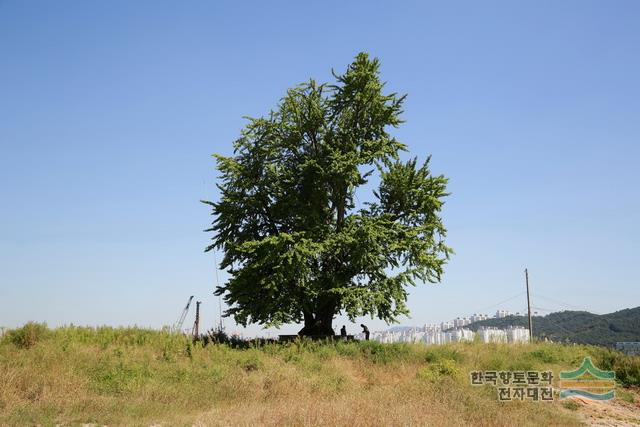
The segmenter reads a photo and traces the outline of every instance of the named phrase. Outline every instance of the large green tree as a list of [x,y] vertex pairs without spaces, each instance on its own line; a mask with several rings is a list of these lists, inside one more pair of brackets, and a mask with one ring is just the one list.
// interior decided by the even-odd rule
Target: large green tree
[[[340,312],[352,318],[370,314],[391,323],[400,315],[407,314],[407,286],[422,282],[438,282],[451,252],[443,240],[446,233],[440,215],[446,193],[447,178],[430,174],[428,157],[421,166],[415,159],[405,162],[400,160],[399,153],[407,148],[388,132],[402,123],[400,116],[405,95],[383,94],[384,84],[379,79],[379,62],[360,52],[344,74],[334,74],[335,84],[319,84],[312,80],[289,89],[274,111],[262,118],[251,118],[235,143],[233,156],[215,155],[221,176],[219,202],[205,202],[212,206],[214,221],[209,231],[214,233],[213,242],[206,250],[219,249],[225,253],[220,267],[230,273],[229,281],[217,288],[216,295],[223,295],[228,307],[226,314],[241,324],[256,323],[272,326],[303,321],[302,335],[333,335],[332,320]],[[370,189],[372,198],[363,194],[371,177],[377,175],[378,189]],[[359,203],[358,198],[372,202]]]

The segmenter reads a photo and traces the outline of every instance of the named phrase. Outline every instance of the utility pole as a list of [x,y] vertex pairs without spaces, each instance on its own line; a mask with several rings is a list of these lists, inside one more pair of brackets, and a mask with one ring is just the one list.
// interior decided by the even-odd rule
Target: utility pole
[[196,339],[199,337],[199,333],[200,313],[200,307],[201,301],[197,301],[196,304],[196,315],[193,330],[193,338]]
[[529,287],[528,270],[525,268],[526,290],[527,296],[528,316],[529,332],[530,342],[533,342],[532,318],[531,313],[530,294]]

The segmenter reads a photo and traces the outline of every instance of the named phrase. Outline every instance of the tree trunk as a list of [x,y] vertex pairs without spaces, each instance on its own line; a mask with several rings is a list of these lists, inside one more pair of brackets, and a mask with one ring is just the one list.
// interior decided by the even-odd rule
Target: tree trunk
[[334,336],[336,332],[332,329],[332,325],[334,314],[334,309],[332,304],[330,307],[326,307],[324,310],[320,310],[316,313],[304,312],[305,325],[297,334],[301,336]]

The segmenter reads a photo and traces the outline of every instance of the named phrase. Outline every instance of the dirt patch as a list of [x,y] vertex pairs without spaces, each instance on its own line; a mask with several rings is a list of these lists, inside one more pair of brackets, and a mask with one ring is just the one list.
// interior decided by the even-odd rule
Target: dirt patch
[[[640,426],[640,393],[638,389],[623,389],[618,391],[618,397],[610,401],[596,401],[578,397],[573,397],[569,400],[580,406],[577,410],[583,420],[587,425],[600,427],[621,426],[625,427]],[[625,398],[620,397],[624,394]]]

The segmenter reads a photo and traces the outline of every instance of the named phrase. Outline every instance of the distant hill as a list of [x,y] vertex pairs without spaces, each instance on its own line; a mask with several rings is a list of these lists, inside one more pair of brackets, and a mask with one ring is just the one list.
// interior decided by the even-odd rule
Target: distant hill
[[[552,313],[546,316],[533,316],[533,326],[534,336],[540,339],[547,338],[556,342],[569,342],[613,347],[617,341],[640,341],[640,307],[626,309],[607,314],[599,315],[583,311],[567,311]],[[496,319],[490,319],[472,323],[466,327],[474,331],[483,326],[504,328],[510,326],[519,326],[528,327],[528,321],[526,316],[512,316]]]

